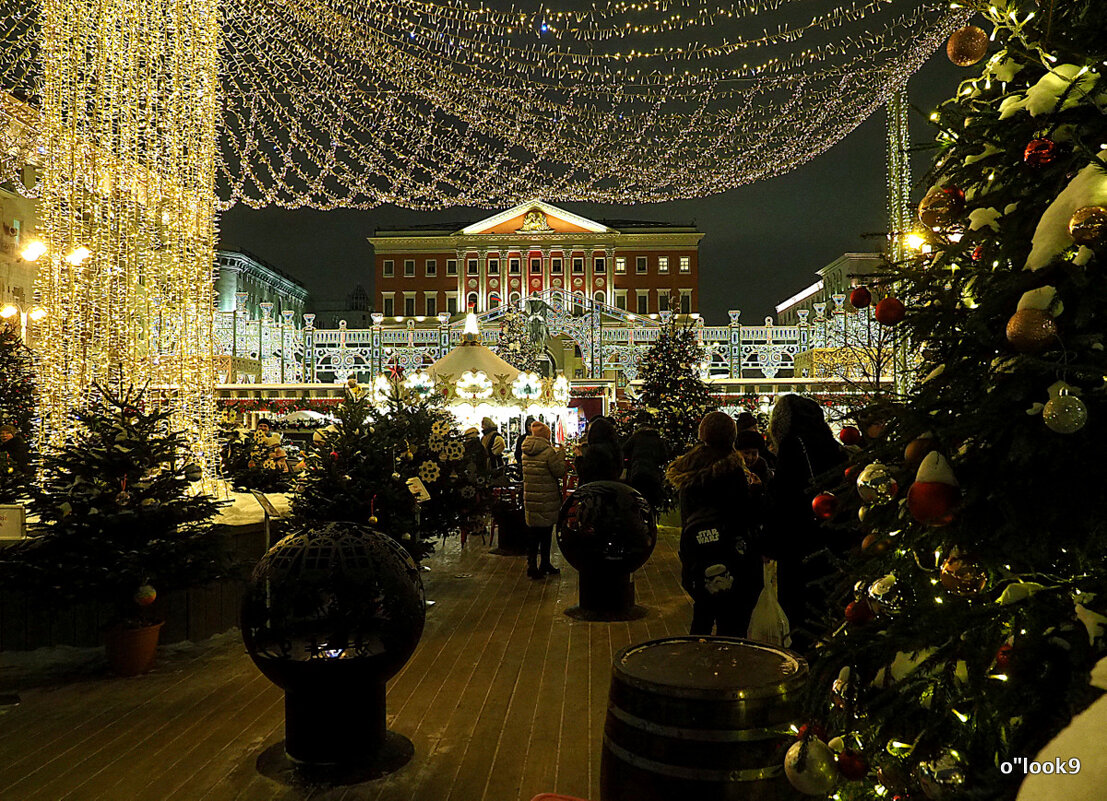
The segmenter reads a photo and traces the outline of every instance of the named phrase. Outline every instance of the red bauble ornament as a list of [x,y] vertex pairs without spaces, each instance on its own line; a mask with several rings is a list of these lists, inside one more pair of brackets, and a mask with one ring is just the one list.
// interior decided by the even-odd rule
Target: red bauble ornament
[[852,306],[859,309],[868,307],[872,301],[872,296],[870,290],[863,286],[860,286],[853,289],[849,296],[849,301]]
[[961,496],[958,486],[937,482],[916,482],[909,488],[907,498],[908,510],[917,521],[926,525],[939,526],[948,524],[953,518],[953,510]]
[[1012,643],[1004,643],[998,650],[995,657],[994,664],[995,670],[1001,673],[1007,673],[1010,668],[1011,656],[1013,651],[1013,647]]
[[862,440],[862,435],[860,430],[854,426],[845,426],[840,429],[838,436],[843,445],[849,446],[858,445]]
[[856,625],[862,625],[871,621],[876,616],[870,604],[865,599],[861,599],[850,602],[845,609],[844,615],[847,622]]
[[852,750],[846,750],[838,756],[838,766],[840,774],[848,780],[859,780],[865,777],[869,771],[869,764],[862,753]]
[[860,465],[850,465],[844,469],[843,473],[846,480],[851,482],[855,480],[860,471],[861,467]]
[[329,454],[333,460],[337,461],[339,457],[339,453],[337,451],[333,451]]
[[801,725],[797,733],[796,737],[801,740],[808,736],[808,732],[815,738],[825,742],[827,738],[825,729],[822,725],[816,722],[811,722]]
[[1057,146],[1055,142],[1046,138],[1038,138],[1030,141],[1026,147],[1024,153],[1024,160],[1029,166],[1036,167],[1043,167],[1048,165],[1054,161],[1057,155]]
[[894,297],[886,297],[877,304],[874,311],[874,316],[878,323],[887,326],[895,325],[902,321],[905,316],[905,307],[903,303]]
[[816,496],[812,502],[812,509],[816,517],[821,520],[826,520],[832,517],[837,509],[838,501],[834,494],[824,492]]
[[982,244],[978,244],[972,252],[971,257],[973,261],[979,261],[983,259],[984,253],[984,248]]

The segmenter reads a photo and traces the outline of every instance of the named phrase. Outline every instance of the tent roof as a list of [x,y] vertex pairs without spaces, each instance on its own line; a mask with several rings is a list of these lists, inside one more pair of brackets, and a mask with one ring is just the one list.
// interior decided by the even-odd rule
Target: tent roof
[[513,367],[488,348],[480,344],[464,342],[433,363],[426,371],[436,379],[457,379],[466,371],[483,371],[488,378],[494,381],[498,379],[511,383],[517,378],[521,371]]

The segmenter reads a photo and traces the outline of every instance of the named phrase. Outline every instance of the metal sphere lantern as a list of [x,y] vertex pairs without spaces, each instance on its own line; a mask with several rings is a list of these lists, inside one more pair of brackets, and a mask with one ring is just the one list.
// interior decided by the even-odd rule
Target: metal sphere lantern
[[375,770],[377,775],[396,769],[410,759],[413,750],[407,738],[385,731],[385,684],[412,656],[424,628],[426,603],[418,567],[401,545],[384,535],[356,523],[334,522],[287,536],[272,547],[257,563],[243,599],[242,631],[247,650],[262,673],[285,691],[285,753],[295,763],[308,766]]
[[557,537],[564,558],[579,572],[579,606],[568,610],[570,615],[592,619],[623,619],[637,616],[634,585],[631,574],[647,562],[656,544],[657,530],[651,507],[644,497],[628,485],[613,481],[597,481],[583,485],[568,498],[561,508]]

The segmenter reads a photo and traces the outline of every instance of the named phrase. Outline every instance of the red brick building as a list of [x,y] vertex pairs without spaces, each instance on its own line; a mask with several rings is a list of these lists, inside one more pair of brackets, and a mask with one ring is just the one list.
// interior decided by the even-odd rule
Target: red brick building
[[478,313],[548,288],[566,289],[635,313],[648,314],[668,310],[686,314],[698,311],[698,250],[703,234],[692,225],[637,221],[594,221],[534,199],[470,225],[377,229],[369,241],[374,246],[374,308],[388,317],[463,313],[472,305]]

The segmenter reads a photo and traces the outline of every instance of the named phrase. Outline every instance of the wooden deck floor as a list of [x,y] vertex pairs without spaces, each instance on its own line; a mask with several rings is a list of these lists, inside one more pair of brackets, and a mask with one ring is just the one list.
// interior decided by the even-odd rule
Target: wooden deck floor
[[461,551],[455,538],[426,562],[433,570],[424,574],[428,595],[438,603],[428,611],[426,630],[415,655],[388,687],[388,724],[415,744],[415,757],[405,768],[381,780],[343,787],[290,787],[258,773],[257,757],[283,739],[283,696],[253,667],[236,632],[187,648],[163,649],[154,672],[135,679],[117,679],[94,673],[63,682],[29,682],[18,688],[23,702],[0,716],[0,800],[26,801],[165,801],[303,799],[398,801],[526,801],[544,791],[598,800],[600,746],[613,653],[631,643],[687,632],[691,606],[678,584],[677,530],[663,528],[653,558],[636,576],[638,602],[650,610],[647,617],[632,622],[592,623],[572,620],[562,612],[576,603],[577,574],[565,564],[562,576],[535,582],[524,576],[524,559],[491,555],[478,539]]

